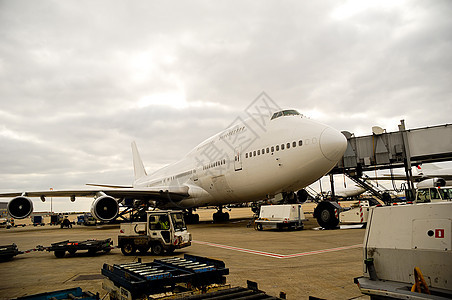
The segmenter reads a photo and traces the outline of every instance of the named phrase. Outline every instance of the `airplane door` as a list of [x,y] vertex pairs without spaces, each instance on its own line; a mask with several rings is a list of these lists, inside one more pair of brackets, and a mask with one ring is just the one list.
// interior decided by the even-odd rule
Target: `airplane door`
[[242,170],[241,150],[241,147],[237,148],[236,148],[234,152],[234,163],[235,171],[239,171]]

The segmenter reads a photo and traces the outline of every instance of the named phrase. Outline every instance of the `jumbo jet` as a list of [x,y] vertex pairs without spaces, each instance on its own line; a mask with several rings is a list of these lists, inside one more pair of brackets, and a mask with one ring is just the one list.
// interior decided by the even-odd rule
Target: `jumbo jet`
[[46,197],[69,197],[74,202],[76,197],[94,197],[91,209],[93,216],[102,221],[111,221],[118,216],[120,206],[126,203],[137,203],[137,205],[165,209],[182,209],[188,213],[188,218],[196,223],[200,217],[192,212],[200,207],[213,206],[218,208],[218,212],[213,214],[213,221],[228,221],[229,213],[221,211],[225,205],[269,199],[276,196],[291,199],[301,194],[300,190],[316,181],[330,171],[342,157],[346,149],[347,143],[344,135],[331,127],[305,117],[295,110],[280,110],[262,120],[248,119],[234,125],[202,142],[180,160],[150,174],[146,172],[135,143],[132,143],[133,160],[135,179],[131,187],[120,186],[96,185],[97,189],[49,191],[1,193],[0,197],[15,197],[8,202],[7,210],[11,216],[18,219],[28,217],[33,212],[33,204],[30,197],[40,197],[43,202]]

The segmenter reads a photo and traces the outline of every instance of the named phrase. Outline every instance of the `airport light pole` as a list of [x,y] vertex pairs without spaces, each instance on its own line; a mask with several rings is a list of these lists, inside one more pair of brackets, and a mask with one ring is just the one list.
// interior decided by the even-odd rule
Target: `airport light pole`
[[[53,198],[54,197],[50,197],[50,207],[51,205],[50,209],[51,208],[50,212],[53,213],[53,206],[52,208],[53,202],[52,204],[53,200],[52,202]],[[50,191],[53,191],[53,188],[50,188]]]

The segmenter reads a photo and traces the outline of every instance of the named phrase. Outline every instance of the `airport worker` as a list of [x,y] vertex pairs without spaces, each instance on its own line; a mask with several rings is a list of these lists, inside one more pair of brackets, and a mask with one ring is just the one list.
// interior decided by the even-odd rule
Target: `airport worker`
[[169,228],[169,224],[167,216],[161,216],[159,221],[160,227],[163,230],[168,230]]

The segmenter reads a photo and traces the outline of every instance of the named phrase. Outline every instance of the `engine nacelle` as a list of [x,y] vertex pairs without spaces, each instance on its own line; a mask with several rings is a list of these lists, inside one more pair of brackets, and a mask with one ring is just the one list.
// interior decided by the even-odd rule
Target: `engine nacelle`
[[429,178],[431,179],[426,179],[422,181],[417,184],[417,188],[429,188],[438,187],[442,187],[446,185],[446,181],[442,178]]
[[7,210],[10,216],[16,219],[22,219],[28,217],[33,211],[33,204],[30,198],[28,198],[24,196],[18,196],[9,201],[8,205],[7,206]]
[[112,220],[118,215],[119,211],[119,205],[117,201],[112,197],[107,195],[104,195],[99,197],[92,203],[91,210],[92,215],[97,219],[101,221],[110,221]]

